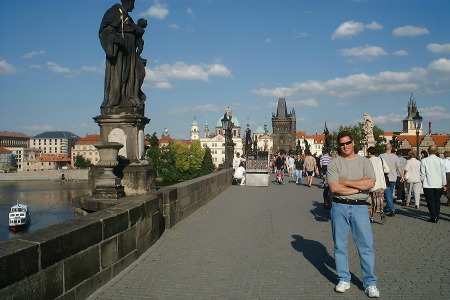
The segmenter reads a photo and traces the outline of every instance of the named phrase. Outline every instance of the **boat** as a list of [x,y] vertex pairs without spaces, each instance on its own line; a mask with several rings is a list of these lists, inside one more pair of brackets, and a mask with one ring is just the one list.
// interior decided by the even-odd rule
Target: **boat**
[[19,229],[25,227],[29,224],[30,220],[30,213],[28,207],[28,205],[23,204],[19,204],[17,201],[17,204],[11,207],[11,209],[9,215],[9,228],[12,230]]

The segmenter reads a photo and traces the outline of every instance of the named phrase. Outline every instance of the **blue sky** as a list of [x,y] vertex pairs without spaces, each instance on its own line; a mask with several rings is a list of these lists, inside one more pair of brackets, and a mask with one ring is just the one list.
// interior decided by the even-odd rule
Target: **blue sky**
[[[189,138],[190,125],[196,117],[202,132],[206,121],[212,129],[228,105],[245,129],[247,121],[253,131],[266,121],[271,129],[271,117],[279,97],[285,97],[289,110],[294,108],[297,116],[297,130],[311,134],[322,133],[325,120],[330,130],[337,130],[340,125],[353,125],[363,121],[363,112],[369,113],[377,126],[386,131],[400,131],[412,91],[426,127],[432,122],[432,132],[450,132],[450,1],[383,0],[310,0],[137,0],[131,16],[135,19],[146,18],[149,23],[144,36],[145,46],[142,56],[148,60],[144,91],[147,95],[146,115],[151,121],[145,132],[161,134],[166,126],[174,138]],[[0,130],[34,135],[51,130],[66,130],[82,136],[100,132],[92,118],[99,115],[103,94],[105,56],[98,39],[98,29],[105,10],[120,1],[100,0],[22,0],[18,1],[0,1],[0,99],[1,107]]]

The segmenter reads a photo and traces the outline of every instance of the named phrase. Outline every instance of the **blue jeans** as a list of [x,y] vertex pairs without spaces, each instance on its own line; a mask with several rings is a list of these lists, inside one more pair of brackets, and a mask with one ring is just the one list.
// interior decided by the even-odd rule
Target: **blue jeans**
[[394,182],[389,182],[389,186],[384,190],[384,194],[387,202],[386,209],[386,211],[391,212],[389,211],[395,212],[395,208],[393,198],[393,193],[395,186],[396,183]]
[[297,182],[300,183],[302,182],[302,169],[295,169],[296,176],[297,178]]
[[334,252],[337,276],[340,281],[351,282],[351,275],[349,270],[348,255],[348,234],[349,228],[351,228],[354,240],[357,247],[362,271],[364,288],[366,287],[377,284],[377,278],[374,274],[374,266],[375,256],[373,246],[373,239],[370,221],[369,220],[368,209],[366,205],[351,205],[339,203],[333,203],[331,211],[332,230],[334,245]]

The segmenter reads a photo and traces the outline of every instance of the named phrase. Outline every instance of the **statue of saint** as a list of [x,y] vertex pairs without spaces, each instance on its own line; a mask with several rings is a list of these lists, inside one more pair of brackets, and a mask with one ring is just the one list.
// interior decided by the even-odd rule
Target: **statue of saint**
[[140,19],[136,25],[128,13],[134,10],[134,0],[121,0],[121,4],[116,4],[106,11],[102,20],[99,31],[99,37],[101,45],[106,54],[106,65],[104,95],[104,100],[101,106],[101,111],[103,115],[121,114],[121,113],[144,114],[144,102],[147,98],[141,89],[145,75],[145,70],[146,60],[141,58],[144,42],[142,38],[148,23],[145,19]]
[[371,116],[366,113],[363,114],[363,115],[365,123],[364,124],[365,139],[368,140],[372,140],[374,139],[373,130],[373,122]]

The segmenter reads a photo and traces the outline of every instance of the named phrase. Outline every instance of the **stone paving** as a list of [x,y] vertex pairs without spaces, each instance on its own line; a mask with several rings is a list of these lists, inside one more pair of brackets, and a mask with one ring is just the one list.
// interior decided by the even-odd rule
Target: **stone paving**
[[[108,283],[93,294],[89,299],[360,299],[369,298],[364,294],[357,250],[351,238],[349,245],[349,259],[352,276],[351,288],[345,294],[338,294],[333,291],[336,283],[329,211],[322,209],[322,182],[315,177],[312,188],[290,182],[283,186],[271,183],[266,187],[231,186],[216,198],[170,230],[166,230],[161,239],[135,262]],[[397,205],[397,216],[387,218],[385,225],[377,222],[373,224],[376,255],[376,273],[382,299],[450,299],[450,261],[449,257],[450,243],[450,207],[443,205],[447,202],[443,195],[440,221],[436,224],[427,222],[428,212],[423,198],[419,210]]]

